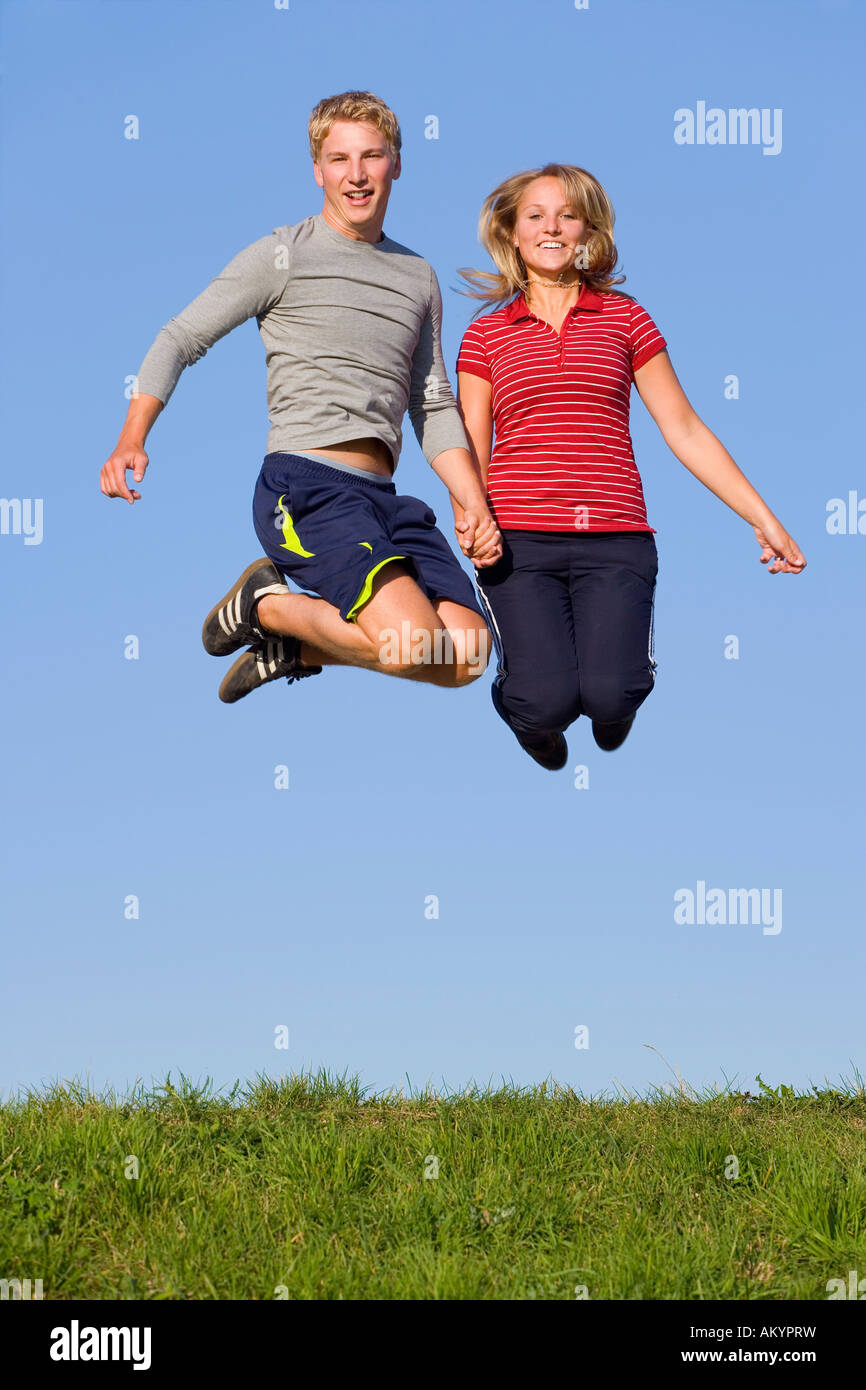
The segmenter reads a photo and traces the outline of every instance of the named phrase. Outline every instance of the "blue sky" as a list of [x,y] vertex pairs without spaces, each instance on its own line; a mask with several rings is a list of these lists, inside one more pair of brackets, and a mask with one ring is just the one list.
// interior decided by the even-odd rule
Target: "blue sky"
[[[863,9],[851,0],[733,0],[718,6],[627,0],[441,3],[238,0],[7,0],[1,9],[3,497],[43,500],[42,543],[0,534],[6,620],[3,714],[5,927],[0,1091],[76,1076],[117,1087],[178,1072],[217,1083],[314,1066],[359,1073],[370,1087],[555,1078],[590,1093],[669,1080],[655,1047],[694,1085],[764,1079],[803,1085],[863,1068],[863,748],[863,534],[827,534],[829,499],[863,497],[862,293],[855,258],[863,215]],[[661,558],[656,610],[657,685],[621,752],[601,754],[582,719],[570,730],[570,769],[553,777],[528,760],[491,709],[489,678],[453,693],[339,669],[290,688],[279,682],[230,709],[215,698],[223,668],[200,647],[201,618],[257,550],[249,509],[267,434],[263,351],[254,321],[240,327],[186,373],[149,439],[150,468],[135,508],[102,498],[96,481],[125,417],[124,388],[156,334],[242,246],[321,207],[306,146],[306,117],[319,97],[354,86],[374,89],[399,113],[406,171],[394,191],[385,230],[431,259],[443,289],[448,370],[473,307],[456,292],[458,266],[487,266],[475,234],[480,201],[503,176],[554,159],[589,167],[613,198],[625,287],[658,321],[687,394],[800,544],[809,566],[800,578],[767,575],[750,530],[678,465],[634,393],[632,434]],[[674,894],[696,886],[781,889],[783,926],[677,924]],[[782,110],[781,148],[675,143],[675,111],[709,107]],[[430,499],[447,528],[448,499],[408,430],[397,487]],[[127,115],[139,117],[140,139],[123,138]],[[124,659],[126,636],[139,638],[139,660]],[[276,790],[273,769],[285,764],[290,788]],[[289,1050],[273,1047],[279,1025],[289,1028]],[[577,765],[589,768],[589,789],[574,787]],[[425,139],[427,116],[438,116],[439,139]]]

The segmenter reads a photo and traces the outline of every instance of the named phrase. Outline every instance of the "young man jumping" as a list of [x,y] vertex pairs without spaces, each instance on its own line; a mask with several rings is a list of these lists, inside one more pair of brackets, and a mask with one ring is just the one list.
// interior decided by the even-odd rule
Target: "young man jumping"
[[[134,503],[142,495],[126,483],[127,470],[139,484],[149,463],[144,441],[184,370],[234,327],[255,315],[267,352],[270,434],[253,501],[254,526],[266,557],[252,562],[206,618],[202,635],[206,651],[221,657],[247,647],[222,680],[219,698],[230,704],[272,679],[309,677],[326,665],[351,665],[448,687],[464,686],[484,671],[489,653],[489,633],[471,584],[423,500],[398,494],[391,479],[400,454],[402,418],[408,410],[420,447],[451,495],[461,548],[477,567],[494,564],[502,547],[444,367],[441,346],[441,294],[430,263],[382,233],[392,182],[400,175],[400,130],[395,114],[371,92],[349,92],[320,101],[310,116],[309,135],[315,180],[324,193],[321,213],[279,228],[242,250],[194,301],[162,329],[139,368],[138,383],[118,444],[101,471],[101,492]],[[284,574],[310,593],[295,593],[285,584]]]

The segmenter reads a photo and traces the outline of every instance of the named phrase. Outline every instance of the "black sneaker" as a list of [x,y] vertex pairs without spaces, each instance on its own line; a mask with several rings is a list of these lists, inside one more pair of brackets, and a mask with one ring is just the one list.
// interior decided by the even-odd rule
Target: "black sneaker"
[[202,640],[206,651],[213,656],[225,656],[241,647],[262,641],[266,636],[255,624],[255,610],[258,600],[266,594],[282,594],[291,592],[277,567],[267,558],[261,557],[248,566],[230,590],[208,614],[202,629]]
[[566,763],[568,759],[568,749],[566,740],[563,734],[559,732],[552,732],[530,743],[518,740],[525,751],[538,763],[547,770],[555,771],[561,769]]
[[628,735],[636,717],[634,713],[625,719],[617,722],[604,724],[593,721],[592,726],[592,732],[596,743],[603,751],[613,751],[620,747]]
[[497,712],[512,731],[523,749],[537,762],[543,767],[552,771],[560,770],[568,760],[568,749],[564,735],[559,732],[551,732],[530,736],[527,741],[514,729],[502,702],[502,696],[498,682],[494,681],[490,688],[492,702]]
[[253,646],[234,662],[220,685],[218,698],[225,703],[233,703],[266,683],[281,678],[286,678],[290,684],[295,680],[321,673],[321,666],[303,666],[300,660],[301,643],[297,638],[286,636],[266,638]]

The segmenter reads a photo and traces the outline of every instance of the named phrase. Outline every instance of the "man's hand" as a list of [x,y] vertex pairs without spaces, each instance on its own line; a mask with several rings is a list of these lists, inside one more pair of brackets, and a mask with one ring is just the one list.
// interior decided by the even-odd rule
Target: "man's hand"
[[126,418],[115,449],[101,470],[99,487],[105,496],[122,498],[132,504],[142,496],[137,490],[128,487],[125,475],[127,471],[133,471],[133,482],[138,483],[142,481],[148,464],[148,457],[144,447],[148,434],[164,405],[161,399],[146,393],[136,393],[131,397]]
[[125,477],[126,471],[133,471],[133,480],[136,484],[142,481],[149,462],[148,456],[143,447],[119,444],[102,468],[100,476],[100,486],[102,493],[108,497],[120,497],[132,504],[142,496],[137,490],[129,488]]
[[762,548],[760,559],[761,564],[773,563],[769,565],[769,573],[800,573],[806,565],[806,561],[796,544],[777,520],[773,518],[762,525],[753,527],[757,541]]
[[461,517],[455,521],[455,530],[461,550],[478,568],[488,567],[496,563],[502,556],[502,538],[494,520],[487,508],[477,508],[464,510]]

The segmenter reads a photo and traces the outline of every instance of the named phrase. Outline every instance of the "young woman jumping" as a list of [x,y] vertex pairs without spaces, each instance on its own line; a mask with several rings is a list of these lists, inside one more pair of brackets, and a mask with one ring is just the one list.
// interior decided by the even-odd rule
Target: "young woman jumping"
[[499,667],[492,689],[494,705],[528,754],[549,771],[563,767],[569,757],[564,732],[582,713],[590,719],[596,744],[607,751],[620,747],[654,682],[653,618],[658,557],[628,428],[632,381],[673,453],[705,486],[752,526],[770,573],[800,573],[806,562],[799,548],[686,398],[654,321],[633,298],[613,288],[626,278],[616,274],[613,206],[599,182],[580,167],[552,164],[507,178],[484,200],[478,237],[496,265],[496,272],[462,271],[473,296],[495,309],[469,324],[458,355],[459,402],[503,540],[502,559],[475,576],[497,645]]

